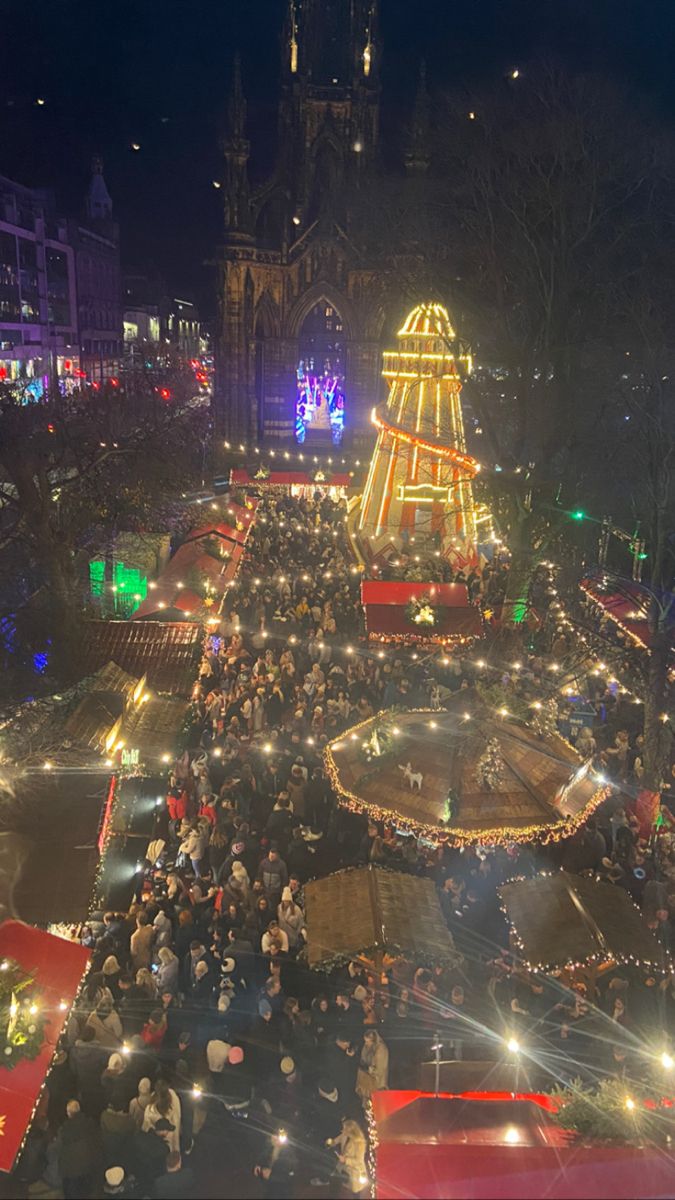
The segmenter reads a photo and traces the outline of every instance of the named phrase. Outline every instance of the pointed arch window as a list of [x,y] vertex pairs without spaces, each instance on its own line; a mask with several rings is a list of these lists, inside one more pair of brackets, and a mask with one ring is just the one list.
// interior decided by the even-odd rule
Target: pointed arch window
[[345,360],[344,327],[342,317],[334,306],[322,298],[311,310],[303,322],[299,336],[299,358],[297,370],[295,433],[296,441],[302,445],[309,435],[312,439],[329,438],[333,444],[340,444],[343,436],[345,413]]

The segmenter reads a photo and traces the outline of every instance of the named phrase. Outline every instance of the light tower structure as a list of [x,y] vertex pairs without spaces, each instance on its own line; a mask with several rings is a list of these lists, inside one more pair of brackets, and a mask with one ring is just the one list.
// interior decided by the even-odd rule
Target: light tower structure
[[474,501],[472,483],[481,465],[467,452],[460,396],[461,386],[459,363],[467,373],[471,367],[469,355],[455,355],[456,336],[445,308],[436,302],[417,306],[410,312],[398,334],[399,348],[384,353],[383,377],[390,381],[387,401],[373,409],[372,420],[379,431],[355,528],[362,542],[368,537],[371,556],[392,542],[398,549],[414,539],[417,550],[434,548],[459,567],[477,562],[477,507]]

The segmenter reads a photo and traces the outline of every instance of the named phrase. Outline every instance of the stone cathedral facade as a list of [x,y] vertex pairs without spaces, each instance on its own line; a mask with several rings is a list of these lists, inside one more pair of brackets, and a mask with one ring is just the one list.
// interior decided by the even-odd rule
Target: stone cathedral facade
[[248,442],[282,438],[308,445],[337,444],[369,425],[372,406],[379,399],[382,337],[389,332],[381,276],[374,264],[364,261],[351,225],[348,197],[360,189],[361,199],[378,155],[380,87],[380,47],[377,24],[377,0],[290,0],[282,38],[283,65],[276,166],[270,178],[255,191],[249,186],[246,102],[239,64],[235,62],[224,151],[225,235],[219,259],[219,305],[215,399],[218,430],[225,436]]

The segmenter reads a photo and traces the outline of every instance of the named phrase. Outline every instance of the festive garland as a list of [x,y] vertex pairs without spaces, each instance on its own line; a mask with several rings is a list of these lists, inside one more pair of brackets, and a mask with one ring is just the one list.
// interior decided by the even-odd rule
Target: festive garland
[[420,627],[433,628],[438,624],[439,612],[437,607],[433,605],[429,594],[425,593],[421,596],[412,599],[406,604],[404,612],[407,623]]
[[35,977],[24,970],[15,960],[5,959],[0,964],[0,1027],[4,1032],[4,1043],[0,1057],[0,1067],[11,1071],[22,1060],[32,1061],[39,1056],[44,1042],[44,1029],[47,1019],[40,1009],[34,990]]

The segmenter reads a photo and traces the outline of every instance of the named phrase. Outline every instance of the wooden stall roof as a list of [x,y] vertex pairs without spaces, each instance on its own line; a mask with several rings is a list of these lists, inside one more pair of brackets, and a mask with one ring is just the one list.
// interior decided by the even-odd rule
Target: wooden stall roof
[[86,674],[92,673],[111,660],[124,670],[139,678],[146,674],[149,687],[159,692],[183,696],[188,695],[195,677],[195,669],[199,656],[203,634],[201,624],[186,622],[105,621],[85,621],[82,630],[82,655]]
[[[327,771],[343,803],[444,841],[489,843],[499,840],[521,841],[569,835],[603,797],[606,791],[574,749],[557,734],[540,736],[521,721],[501,718],[470,691],[462,691],[447,701],[447,710],[383,713],[344,732],[330,743],[324,754]],[[477,764],[490,738],[498,740],[504,771],[498,787],[491,791],[477,780]],[[397,732],[396,751],[367,762],[363,748],[374,730],[385,720],[394,721]],[[411,789],[401,768],[409,762],[413,773],[422,773],[422,786]],[[446,801],[451,787],[458,797],[458,805],[450,820],[446,820]]]
[[158,763],[164,755],[173,753],[187,710],[187,701],[165,697],[151,697],[147,703],[134,706],[126,712],[122,724],[121,735],[127,747],[139,750],[141,762],[152,763],[155,759]]
[[88,690],[76,707],[67,717],[60,735],[63,740],[71,741],[79,747],[98,748],[115,721],[121,714],[126,702],[130,700],[139,680],[121,669],[114,662],[109,662],[92,677]]
[[326,877],[309,882],[304,889],[307,927],[307,953],[310,966],[319,968],[362,955],[370,955],[378,950],[402,954],[411,960],[430,963],[454,961],[458,958],[444,918],[433,883],[429,880],[387,871],[371,865],[339,871]]
[[626,891],[618,886],[559,871],[506,884],[498,889],[509,922],[519,944],[520,952],[527,963],[547,970],[574,964],[635,960],[666,969],[666,955]]

